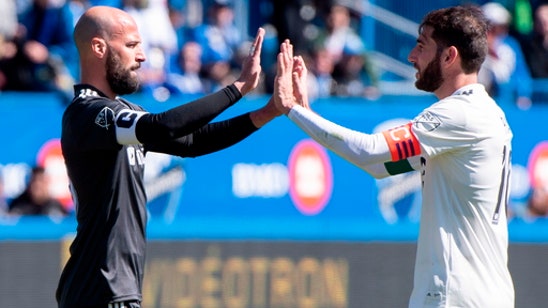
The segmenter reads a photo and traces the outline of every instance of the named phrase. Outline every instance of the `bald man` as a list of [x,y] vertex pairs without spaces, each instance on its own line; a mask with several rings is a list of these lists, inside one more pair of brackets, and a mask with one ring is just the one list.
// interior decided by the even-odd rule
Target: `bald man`
[[194,157],[218,151],[237,143],[280,114],[271,101],[259,109],[224,121],[209,123],[217,116],[257,86],[261,72],[260,55],[265,30],[259,29],[248,58],[244,62],[241,75],[237,81],[216,93],[158,114],[153,114],[119,96],[137,91],[139,84],[137,71],[146,58],[141,45],[141,38],[134,20],[124,11],[109,7],[96,6],[86,11],[75,26],[74,37],[80,55],[81,83],[75,86],[75,97],[63,115],[61,144],[76,207],[77,234],[70,248],[71,255],[62,273],[56,294],[59,307],[65,308],[74,307],[140,307],[145,257],[145,230],[147,222],[146,198],[143,180],[144,158],[148,151],[158,152],[185,157]]

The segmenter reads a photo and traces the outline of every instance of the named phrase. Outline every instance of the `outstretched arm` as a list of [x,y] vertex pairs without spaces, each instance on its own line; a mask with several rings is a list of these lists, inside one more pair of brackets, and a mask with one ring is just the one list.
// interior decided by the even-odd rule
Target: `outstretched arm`
[[[413,170],[416,164],[405,159],[394,162],[387,138],[389,138],[391,134],[366,134],[339,125],[324,118],[310,110],[308,102],[306,84],[307,71],[303,60],[299,57],[293,57],[290,42],[286,41],[287,46],[281,49],[278,59],[277,74],[275,82],[274,98],[278,107],[296,124],[313,139],[325,147],[377,178]],[[292,84],[288,84],[290,78]]]
[[[262,42],[264,37],[264,29],[259,28],[248,57],[244,61],[240,77],[231,85],[217,92],[161,113],[153,114],[147,112],[125,109],[119,112],[116,119],[117,127],[117,139],[120,144],[151,143],[164,142],[187,135],[207,124],[229,107],[236,103],[240,98],[256,88],[260,79],[261,71],[260,59]],[[274,108],[270,107],[257,110],[250,115],[255,126],[259,128],[277,115],[270,111]]]
[[[147,150],[157,152],[167,153],[184,157],[194,157],[211,153],[224,149],[233,145],[244,139],[282,113],[275,105],[271,98],[266,105],[254,111],[219,122],[207,124],[194,130],[190,133],[182,137],[162,142],[152,142],[147,145]],[[233,87],[239,87],[243,93],[247,93],[256,87],[260,73],[260,56],[262,40],[264,33],[264,29],[259,29],[256,39],[250,50],[250,53],[243,66],[242,76],[234,83]]]
[[208,124],[185,136],[166,142],[147,144],[145,145],[147,151],[163,153],[185,157],[196,157],[219,151],[229,147],[243,140],[258,129],[251,120],[250,114],[245,114],[222,121]]

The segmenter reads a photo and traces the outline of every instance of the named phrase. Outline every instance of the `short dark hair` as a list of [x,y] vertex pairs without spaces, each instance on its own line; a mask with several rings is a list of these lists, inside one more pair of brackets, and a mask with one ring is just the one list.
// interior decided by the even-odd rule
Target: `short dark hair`
[[427,14],[424,18],[419,27],[420,33],[426,25],[433,28],[432,37],[440,49],[452,46],[456,47],[462,59],[462,68],[465,73],[469,73],[478,72],[485,59],[487,52],[487,39],[488,23],[480,8],[474,5],[469,5],[465,6],[457,6],[435,10]]

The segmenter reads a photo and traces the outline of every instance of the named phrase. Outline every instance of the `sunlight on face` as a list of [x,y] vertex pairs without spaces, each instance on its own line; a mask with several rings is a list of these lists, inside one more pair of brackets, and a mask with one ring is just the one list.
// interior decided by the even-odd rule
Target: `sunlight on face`
[[433,30],[429,27],[425,27],[417,40],[417,44],[411,52],[409,56],[409,61],[412,62],[417,71],[417,78],[415,82],[417,89],[429,92],[434,92],[443,84],[444,80],[441,69],[441,57],[442,49],[439,48],[431,36]]

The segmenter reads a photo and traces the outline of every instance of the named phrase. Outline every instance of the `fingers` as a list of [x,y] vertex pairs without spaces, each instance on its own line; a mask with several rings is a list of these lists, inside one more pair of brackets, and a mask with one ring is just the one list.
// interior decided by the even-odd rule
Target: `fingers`
[[301,57],[303,56],[298,56],[294,58],[294,66],[300,73],[300,75],[304,75],[308,73],[307,68],[303,58]]
[[257,87],[262,69],[261,67],[260,58],[265,31],[263,28],[259,28],[256,36],[250,48],[249,54],[244,60],[242,65],[242,69],[239,78],[233,83],[243,95],[245,95]]
[[278,70],[277,72],[280,76],[291,72],[293,68],[293,47],[289,40],[286,39],[280,46],[280,51],[277,58],[277,66]]
[[301,56],[294,57],[292,73],[293,81],[296,84],[300,84],[304,82],[307,77],[307,69],[303,59]]
[[301,56],[296,56],[293,60],[292,83],[293,81],[293,93],[297,103],[305,108],[309,108],[307,82],[307,69],[304,60]]
[[264,39],[265,31],[263,28],[259,28],[258,30],[254,41],[250,48],[249,55],[253,57],[258,56],[260,56],[262,48],[262,43]]
[[274,83],[273,103],[280,112],[286,113],[291,109],[294,104],[293,89],[292,76],[291,78],[293,67],[293,47],[289,40],[287,39],[280,44],[280,50],[277,56],[277,74]]

